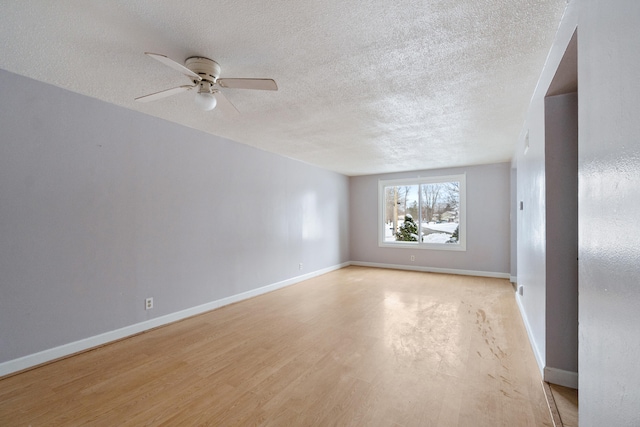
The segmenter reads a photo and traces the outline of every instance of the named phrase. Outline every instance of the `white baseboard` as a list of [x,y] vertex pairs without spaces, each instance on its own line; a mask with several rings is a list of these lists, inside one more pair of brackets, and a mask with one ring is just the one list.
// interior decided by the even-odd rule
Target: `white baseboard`
[[515,298],[528,336],[530,344],[533,350],[535,358],[542,376],[544,379],[544,374],[545,360],[539,350],[534,339],[530,325],[525,311],[519,296],[516,292],[515,294]]
[[543,373],[543,377],[545,381],[550,383],[559,385],[575,389],[578,389],[578,373],[576,372],[563,370],[549,367],[545,367]]
[[389,264],[365,262],[357,261],[353,261],[349,264],[356,266],[394,269],[414,271],[439,273],[450,274],[475,276],[497,278],[509,279],[510,275],[507,273],[481,271],[465,270],[441,268],[420,266]]
[[517,283],[517,276],[510,276],[509,279],[511,283]]
[[213,310],[220,307],[280,289],[323,274],[349,266],[350,262],[346,262],[289,279],[249,291],[176,312],[94,336],[15,359],[0,363],[0,378],[7,375],[27,369],[48,362],[84,351],[161,326]]

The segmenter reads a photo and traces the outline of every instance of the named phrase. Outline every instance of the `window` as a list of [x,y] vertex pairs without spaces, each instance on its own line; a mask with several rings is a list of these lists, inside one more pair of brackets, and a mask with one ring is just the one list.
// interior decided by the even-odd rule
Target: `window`
[[417,178],[379,181],[379,246],[392,247],[406,247],[426,249],[453,250],[466,250],[465,203],[466,182],[464,174],[448,176]]

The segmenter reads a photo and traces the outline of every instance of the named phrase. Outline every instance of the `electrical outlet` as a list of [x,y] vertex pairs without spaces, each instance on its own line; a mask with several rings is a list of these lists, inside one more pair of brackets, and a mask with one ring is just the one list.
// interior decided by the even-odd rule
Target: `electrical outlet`
[[299,263],[299,270],[302,270],[303,268],[303,263]]
[[415,261],[415,255],[411,255],[410,258],[411,261]]
[[145,299],[145,310],[148,310],[153,308],[153,298],[151,297]]

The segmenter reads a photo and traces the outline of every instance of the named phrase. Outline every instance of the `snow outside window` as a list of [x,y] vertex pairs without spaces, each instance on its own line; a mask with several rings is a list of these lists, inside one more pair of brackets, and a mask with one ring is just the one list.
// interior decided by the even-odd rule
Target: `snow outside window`
[[466,250],[465,194],[466,188],[465,174],[458,175],[379,181],[379,201],[380,205],[379,224],[379,246],[448,250]]

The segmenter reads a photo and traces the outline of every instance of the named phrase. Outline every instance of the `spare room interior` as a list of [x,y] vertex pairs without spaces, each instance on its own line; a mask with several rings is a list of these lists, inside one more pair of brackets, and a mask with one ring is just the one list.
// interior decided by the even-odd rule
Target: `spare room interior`
[[575,425],[555,418],[549,384],[575,393],[580,426],[640,425],[640,328],[640,224],[640,119],[640,38],[637,28],[640,4],[633,0],[528,0],[360,2],[134,1],[85,2],[3,1],[0,28],[0,419],[1,425],[197,425]]

